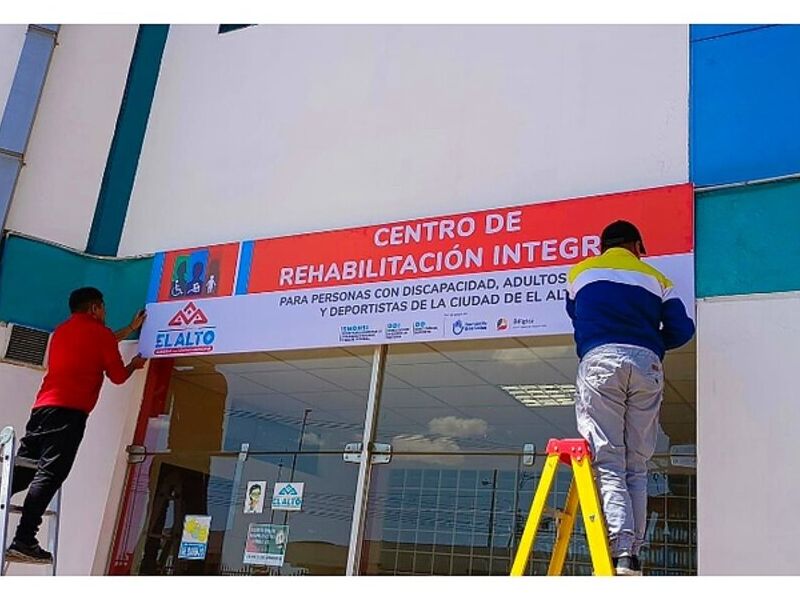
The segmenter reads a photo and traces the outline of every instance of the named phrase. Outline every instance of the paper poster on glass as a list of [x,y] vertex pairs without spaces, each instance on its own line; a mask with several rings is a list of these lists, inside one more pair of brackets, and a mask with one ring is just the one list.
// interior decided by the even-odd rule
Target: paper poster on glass
[[299,511],[302,509],[303,501],[304,483],[296,482],[280,482],[275,484],[272,502],[272,510]]
[[288,542],[288,525],[281,525],[251,523],[248,529],[243,560],[244,564],[272,566],[283,566]]
[[178,558],[188,560],[205,560],[208,543],[210,528],[211,516],[203,515],[186,515],[184,521],[182,536]]
[[263,512],[264,498],[266,492],[267,482],[265,481],[248,481],[245,492],[245,498],[243,510],[244,514],[260,514]]

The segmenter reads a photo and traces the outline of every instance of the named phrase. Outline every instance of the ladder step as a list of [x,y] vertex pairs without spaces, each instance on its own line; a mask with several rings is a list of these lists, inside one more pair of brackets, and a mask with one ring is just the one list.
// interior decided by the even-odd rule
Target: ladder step
[[41,565],[52,565],[52,560],[43,561],[39,560],[35,560],[15,553],[10,551],[6,552],[6,561],[26,564]]
[[34,469],[38,469],[38,461],[31,459],[17,456],[14,461],[14,465],[24,468]]
[[[9,505],[9,513],[22,514],[22,506],[18,505],[13,505]],[[58,513],[55,511],[48,509],[44,512],[44,516],[56,516]]]

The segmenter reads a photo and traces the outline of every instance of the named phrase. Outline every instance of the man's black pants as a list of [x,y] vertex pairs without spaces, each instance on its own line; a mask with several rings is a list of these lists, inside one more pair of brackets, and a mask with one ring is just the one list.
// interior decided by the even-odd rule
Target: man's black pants
[[15,466],[13,478],[12,495],[29,487],[24,503],[20,522],[16,532],[15,540],[27,544],[36,543],[36,535],[41,524],[43,515],[56,492],[66,479],[72,467],[83,436],[88,415],[81,411],[58,407],[44,407],[34,409],[26,426],[25,436],[21,440],[17,456],[37,461],[38,466],[36,470]]

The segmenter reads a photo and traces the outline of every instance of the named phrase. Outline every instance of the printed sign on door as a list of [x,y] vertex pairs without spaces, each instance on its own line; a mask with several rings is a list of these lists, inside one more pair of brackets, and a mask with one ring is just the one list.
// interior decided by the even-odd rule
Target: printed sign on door
[[272,510],[299,511],[302,509],[303,501],[304,483],[292,482],[280,482],[275,484],[274,492],[272,502]]
[[178,557],[179,559],[194,560],[201,560],[205,559],[210,530],[211,516],[203,515],[185,515],[182,537]]

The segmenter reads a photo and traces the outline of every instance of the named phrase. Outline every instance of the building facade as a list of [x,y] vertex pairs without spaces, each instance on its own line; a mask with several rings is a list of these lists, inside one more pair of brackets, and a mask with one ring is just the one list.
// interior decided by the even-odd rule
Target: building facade
[[[786,514],[799,481],[764,465],[791,451],[791,427],[797,416],[790,377],[800,278],[790,266],[798,252],[800,145],[799,27],[787,25],[695,26],[0,26],[0,208],[4,232],[0,261],[1,421],[22,429],[40,381],[47,336],[67,315],[66,296],[75,286],[94,285],[105,291],[111,325],[121,324],[146,303],[150,314],[141,342],[122,343],[126,356],[143,349],[154,359],[125,387],[105,386],[64,495],[61,574],[508,574],[550,437],[576,437],[572,396],[578,356],[561,312],[564,268],[592,251],[592,236],[604,222],[628,214],[641,221],[653,263],[666,265],[698,326],[695,341],[668,355],[659,441],[650,471],[646,574],[797,574],[791,545],[799,532],[772,515]],[[435,230],[448,245],[429,247],[413,278],[400,273],[388,282],[425,283],[425,267],[458,247],[476,263],[459,226],[473,221],[507,237],[495,261],[519,261],[516,232],[542,236],[531,273],[500,267],[526,295],[552,274],[542,326],[515,319],[504,298],[499,309],[470,307],[472,293],[454,294],[440,333],[431,333],[411,303],[398,318],[348,319],[292,305],[326,286],[327,309],[356,310],[335,294],[370,288],[371,262],[358,262],[349,288],[313,282],[317,259],[340,265],[361,244],[397,247]],[[536,545],[529,572],[542,575],[555,534],[550,514]],[[587,575],[591,562],[580,534],[569,549],[568,572]],[[312,268],[280,271],[272,284],[266,274],[292,261]],[[569,480],[558,479],[552,499],[563,502]],[[264,303],[273,296],[287,299],[277,310]]]

